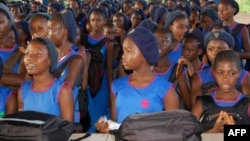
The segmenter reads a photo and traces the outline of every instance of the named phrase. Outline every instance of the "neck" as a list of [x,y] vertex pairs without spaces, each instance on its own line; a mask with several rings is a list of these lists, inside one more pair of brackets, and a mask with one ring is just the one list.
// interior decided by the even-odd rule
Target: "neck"
[[164,72],[169,68],[171,61],[167,58],[169,57],[163,56],[165,57],[161,57],[159,61],[158,62],[158,63],[154,69],[156,72]]
[[231,101],[236,99],[239,93],[235,88],[230,91],[228,92],[223,92],[223,91],[219,89],[216,93],[217,98],[220,99],[228,101]]
[[229,20],[223,21],[230,27],[232,27],[235,23],[235,21],[233,17],[231,18],[227,19]]
[[44,90],[44,89],[49,87],[54,80],[54,79],[53,75],[49,72],[46,73],[42,75],[34,75],[33,78],[33,88],[36,90]]
[[68,54],[72,49],[71,50],[72,43],[68,42],[63,42],[65,43],[62,43],[58,49],[58,53],[59,57],[58,55],[59,58],[57,59],[59,59]]
[[154,76],[153,71],[152,73],[153,68],[154,67],[150,68],[137,70],[133,70],[133,74],[132,72],[131,77],[134,79],[141,79],[145,78],[146,79],[150,77],[150,78]]
[[93,31],[89,34],[93,37],[97,37],[95,38],[102,37],[103,36],[103,32],[101,31],[96,32],[98,31]]

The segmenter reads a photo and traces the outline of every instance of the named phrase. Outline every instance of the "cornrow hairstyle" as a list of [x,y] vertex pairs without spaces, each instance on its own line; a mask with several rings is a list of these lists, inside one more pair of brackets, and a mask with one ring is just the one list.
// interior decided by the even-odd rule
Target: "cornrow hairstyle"
[[203,50],[205,50],[204,46],[203,45],[196,36],[191,34],[187,34],[184,38],[184,41],[182,42],[184,42],[188,39],[196,41],[199,43],[198,47]]
[[221,51],[216,55],[214,63],[212,67],[214,69],[216,69],[217,65],[218,67],[219,62],[223,61],[227,61],[235,63],[238,70],[241,70],[242,69],[241,64],[241,62],[238,54],[232,50],[224,50],[226,51]]

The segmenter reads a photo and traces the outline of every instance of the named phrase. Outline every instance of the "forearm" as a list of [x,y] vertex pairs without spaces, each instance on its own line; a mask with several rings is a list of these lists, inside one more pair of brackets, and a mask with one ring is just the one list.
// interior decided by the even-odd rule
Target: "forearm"
[[3,74],[0,80],[0,83],[6,85],[11,86],[18,87],[22,84],[25,79],[25,76],[27,75],[17,74]]

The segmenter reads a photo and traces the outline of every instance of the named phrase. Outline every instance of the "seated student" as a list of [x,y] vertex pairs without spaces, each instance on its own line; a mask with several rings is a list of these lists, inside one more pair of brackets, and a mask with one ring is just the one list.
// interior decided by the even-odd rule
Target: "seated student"
[[[132,74],[114,80],[111,86],[111,91],[110,95],[111,99],[111,119],[119,123],[122,123],[124,119],[128,116],[132,114],[139,113],[147,113],[160,111],[165,110],[175,109],[179,108],[179,104],[177,95],[171,83],[170,83],[156,75],[152,71],[152,67],[157,64],[159,57],[159,49],[156,38],[154,36],[150,31],[144,28],[138,27],[133,30],[128,34],[123,43],[123,55],[122,60],[124,68],[129,70],[133,70]],[[101,118],[96,124],[97,129],[101,132],[109,132],[108,124]],[[147,50],[151,50],[150,52]]]
[[[217,54],[212,67],[213,74],[216,81],[218,85],[218,89],[212,92],[206,96],[200,96],[193,107],[192,112],[197,119],[201,120],[201,124],[203,128],[203,132],[209,132],[214,133],[223,132],[224,125],[241,124],[250,124],[250,112],[249,114],[250,106],[250,98],[246,96],[236,89],[236,85],[239,78],[241,74],[241,70],[242,70],[239,56],[235,52],[231,50],[226,51],[222,51]],[[207,118],[211,116],[211,119]]]
[[[202,60],[200,59],[204,53],[205,49],[204,48],[204,37],[201,31],[197,29],[192,29],[194,30],[190,30],[190,32],[185,35],[183,44],[182,55],[179,59],[178,62],[178,64],[176,72],[176,77],[179,78],[179,83],[181,87],[180,88],[182,96],[183,96],[186,108],[191,109],[190,97],[191,97],[190,91],[191,91],[189,78],[191,78],[196,72],[204,69],[208,67],[208,65],[200,61]],[[182,76],[185,74],[189,77],[188,80],[184,81],[180,79],[183,78],[179,76],[183,75]],[[185,86],[187,87],[182,87]]]
[[185,33],[188,29],[188,18],[183,12],[179,11],[173,11],[175,12],[170,12],[170,13],[167,17],[166,22],[164,26],[164,28],[167,28],[172,31],[172,32],[174,36],[174,42],[173,44],[174,46],[172,50],[169,54],[169,58],[175,63],[177,63],[178,60],[181,56],[182,45],[182,41],[184,37]]
[[25,51],[24,62],[26,68],[29,75],[32,75],[33,80],[26,81],[23,83],[18,92],[18,110],[30,110],[42,112],[54,115],[59,116],[69,121],[73,121],[74,117],[74,112],[72,92],[70,85],[60,80],[55,78],[52,74],[56,69],[57,65],[58,54],[55,46],[49,39],[40,37],[36,37],[30,41],[29,45]]
[[[235,0],[220,0],[218,4],[218,15],[220,20],[224,22],[231,28],[232,32],[232,34],[231,34],[235,40],[235,44],[234,51],[236,51],[239,55],[241,59],[242,65],[244,68],[245,69],[248,71],[250,70],[250,48],[249,33],[247,27],[243,24],[241,24],[235,21],[234,17],[239,11],[239,6],[237,1]],[[245,61],[246,59],[246,63],[244,65],[243,61]]]
[[[226,32],[222,31],[213,31],[215,32],[211,32],[206,35],[204,45],[205,43],[207,57],[211,64],[212,65],[213,65],[215,57],[216,56],[218,52],[225,50],[232,50],[234,46],[234,40],[232,36]],[[204,95],[217,88],[217,84],[216,84],[214,76],[212,72],[212,69],[210,67],[198,72],[192,77],[191,84],[191,104],[194,105],[197,96]],[[244,70],[242,70],[240,74],[240,76],[236,84],[237,84],[238,89],[240,89],[243,94],[249,95],[250,93],[250,76],[248,72]]]
[[[83,66],[83,62],[82,57],[78,55],[77,49],[80,50],[80,48],[79,48],[73,44],[77,36],[76,24],[75,23],[74,18],[70,11],[65,9],[52,17],[51,18],[48,22],[48,36],[50,40],[54,43],[57,49],[58,53],[58,57],[57,70],[66,62],[66,66],[62,69],[61,73],[57,75],[58,79],[59,79],[68,83],[71,87],[73,91],[73,97],[75,105],[75,111],[74,122],[79,122],[79,108],[77,99],[77,95],[80,88],[78,84],[79,84],[82,79],[81,75]],[[69,59],[73,56],[74,56],[70,61]],[[71,26],[74,25],[76,26]],[[82,53],[84,52],[83,50]]]
[[212,24],[218,20],[218,15],[216,11],[211,8],[205,8],[201,10],[201,18],[200,23],[201,21],[202,32],[204,35],[204,36],[209,32],[209,28],[210,28]]

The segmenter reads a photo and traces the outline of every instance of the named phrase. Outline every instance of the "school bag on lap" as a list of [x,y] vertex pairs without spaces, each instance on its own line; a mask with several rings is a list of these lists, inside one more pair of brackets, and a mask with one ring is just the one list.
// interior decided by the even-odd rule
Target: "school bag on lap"
[[44,113],[33,111],[21,111],[19,112],[7,115],[4,118],[0,119],[0,140],[3,141],[67,141],[71,135],[73,131],[73,123],[67,121],[62,118],[52,115]]
[[204,132],[212,128],[213,128],[214,125],[219,115],[220,111],[224,111],[226,112],[233,117],[234,120],[236,125],[250,125],[250,119],[247,114],[250,107],[250,97],[245,97],[241,99],[238,103],[233,106],[225,107],[220,107],[216,105],[216,104],[210,95],[202,95],[204,96],[199,96],[198,99],[200,99],[202,104],[203,109],[203,113],[201,117],[201,128],[202,132]]
[[124,141],[199,141],[201,140],[200,133],[200,125],[196,118],[188,111],[180,109],[175,109],[177,110],[172,110],[152,113],[142,114],[136,114],[128,116],[123,122],[120,127],[118,131],[119,136],[115,136],[117,137]]

